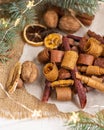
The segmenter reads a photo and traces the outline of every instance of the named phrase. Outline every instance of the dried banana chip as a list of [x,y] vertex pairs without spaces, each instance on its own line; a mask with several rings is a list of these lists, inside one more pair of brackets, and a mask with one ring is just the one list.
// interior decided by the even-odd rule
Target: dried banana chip
[[15,91],[20,77],[21,71],[21,63],[17,62],[14,67],[15,68],[11,68],[13,69],[11,70],[7,81],[6,88],[7,86],[7,92],[11,94]]

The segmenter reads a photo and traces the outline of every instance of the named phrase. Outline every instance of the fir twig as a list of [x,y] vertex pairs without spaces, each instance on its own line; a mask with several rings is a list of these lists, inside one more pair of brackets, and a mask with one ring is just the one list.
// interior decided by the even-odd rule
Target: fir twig
[[73,117],[73,115],[72,113],[73,118],[71,117],[73,120],[71,120],[68,122],[67,123],[68,128],[72,130],[104,130],[104,115],[102,113],[98,113],[94,116],[93,117],[89,117],[89,116],[79,112],[79,115],[76,121],[76,123],[74,117],[75,117],[75,113]]
[[45,10],[42,8],[45,8],[44,4],[48,3],[52,3],[51,4],[59,6],[63,8],[68,8],[69,9],[70,8],[77,12],[90,14],[91,15],[95,14],[95,13],[98,8],[98,0],[85,0],[87,1],[83,0],[43,0],[43,3],[38,6],[42,9],[40,10]]
[[5,5],[0,6],[0,10],[1,8],[2,12],[6,12],[9,17],[10,17],[8,21],[5,20],[5,18],[0,19],[0,32],[1,30],[0,37],[0,61],[3,62],[7,60],[8,60],[7,56],[9,52],[13,46],[14,42],[14,37],[15,39],[24,27],[26,24],[33,23],[35,19],[34,7],[41,3],[42,0],[40,0],[36,3],[35,4],[33,0],[31,1],[27,0],[29,1],[20,0],[22,1],[13,2]]

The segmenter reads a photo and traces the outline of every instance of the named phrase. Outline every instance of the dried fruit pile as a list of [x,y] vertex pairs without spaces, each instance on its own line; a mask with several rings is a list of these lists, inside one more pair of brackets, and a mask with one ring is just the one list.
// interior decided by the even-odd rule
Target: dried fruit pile
[[65,101],[70,100],[71,100],[74,95],[74,94],[78,94],[79,99],[81,107],[82,108],[84,108],[87,102],[86,93],[90,90],[96,89],[103,92],[104,90],[104,62],[104,38],[101,36],[89,30],[86,36],[82,37],[80,37],[72,35],[62,36],[61,34],[57,33],[52,33],[45,37],[44,42],[45,47],[38,55],[38,59],[40,63],[44,64],[43,71],[44,76],[46,80],[45,83],[44,93],[43,94],[42,101],[46,102],[52,94],[53,92],[57,94],[56,95],[57,100]]

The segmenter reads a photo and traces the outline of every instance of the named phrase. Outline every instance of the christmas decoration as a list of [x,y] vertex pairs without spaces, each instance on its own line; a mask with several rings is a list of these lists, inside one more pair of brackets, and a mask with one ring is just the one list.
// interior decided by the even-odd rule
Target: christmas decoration
[[88,113],[78,112],[74,113],[76,112],[72,112],[71,116],[68,122],[66,122],[66,126],[67,126],[69,130],[71,129],[72,130],[89,130],[87,129],[96,130],[104,130],[104,112],[102,111],[100,112],[99,112],[94,115],[88,115]]

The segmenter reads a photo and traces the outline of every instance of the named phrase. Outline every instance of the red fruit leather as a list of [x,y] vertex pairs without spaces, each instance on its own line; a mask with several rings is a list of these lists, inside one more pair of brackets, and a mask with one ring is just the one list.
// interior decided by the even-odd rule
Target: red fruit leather
[[47,102],[50,96],[51,92],[50,82],[46,81],[45,82],[45,86],[42,99],[43,102]]

